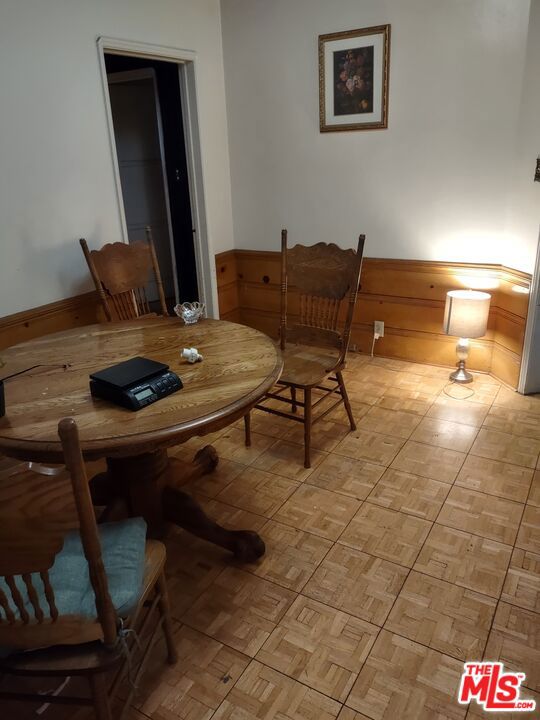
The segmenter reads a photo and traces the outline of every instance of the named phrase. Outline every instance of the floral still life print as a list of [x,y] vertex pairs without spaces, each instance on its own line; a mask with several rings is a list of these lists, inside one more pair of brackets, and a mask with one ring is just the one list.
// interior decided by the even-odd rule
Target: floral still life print
[[390,25],[381,26],[319,36],[320,132],[386,128],[388,120],[388,90]]

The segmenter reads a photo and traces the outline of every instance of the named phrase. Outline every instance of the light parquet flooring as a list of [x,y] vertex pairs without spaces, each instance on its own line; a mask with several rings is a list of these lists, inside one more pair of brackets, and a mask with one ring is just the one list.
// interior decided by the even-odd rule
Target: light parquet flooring
[[[352,355],[344,374],[359,429],[351,434],[343,408],[337,408],[315,429],[311,469],[303,468],[302,427],[257,411],[252,414],[252,447],[244,447],[242,421],[210,437],[196,438],[170,452],[186,460],[210,441],[221,455],[217,471],[187,486],[210,516],[230,529],[259,531],[267,546],[266,555],[255,563],[240,566],[226,551],[176,529],[167,537],[167,575],[179,661],[173,668],[165,664],[163,641],[157,644],[127,720],[433,720],[479,719],[486,716],[476,706],[460,707],[456,698],[464,660],[499,659],[507,668],[526,673],[522,697],[540,698],[540,397],[522,397],[487,376],[476,375],[472,386],[448,386],[448,369],[381,358]],[[90,713],[51,705],[40,717],[44,720],[90,720]],[[31,720],[37,708],[4,711],[0,701],[0,716],[15,720]],[[13,462],[0,457],[0,481]],[[512,720],[518,713],[504,713],[505,720]]]

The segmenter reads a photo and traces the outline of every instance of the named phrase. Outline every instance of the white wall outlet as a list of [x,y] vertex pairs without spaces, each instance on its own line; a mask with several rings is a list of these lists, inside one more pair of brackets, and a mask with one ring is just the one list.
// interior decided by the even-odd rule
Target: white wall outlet
[[384,337],[384,321],[374,321],[374,334],[379,336],[379,338]]

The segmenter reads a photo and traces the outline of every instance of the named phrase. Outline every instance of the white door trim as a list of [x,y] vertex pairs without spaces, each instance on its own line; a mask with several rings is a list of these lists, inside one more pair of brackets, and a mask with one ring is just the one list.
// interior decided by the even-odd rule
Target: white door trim
[[208,317],[219,317],[217,287],[214,264],[214,256],[208,234],[198,115],[197,109],[196,56],[194,51],[150,44],[143,42],[101,36],[97,39],[98,59],[101,74],[110,144],[111,158],[115,180],[118,208],[122,233],[124,243],[128,239],[117,156],[104,53],[126,55],[178,63],[180,91],[183,111],[184,132],[189,179],[197,276],[200,298],[206,304]]
[[540,322],[540,239],[539,239],[535,264],[531,282],[527,318],[522,355],[518,385],[518,392],[523,393],[539,392],[539,388],[532,386],[530,378],[529,367],[530,363],[534,361],[533,340],[535,333],[535,327],[536,323]]

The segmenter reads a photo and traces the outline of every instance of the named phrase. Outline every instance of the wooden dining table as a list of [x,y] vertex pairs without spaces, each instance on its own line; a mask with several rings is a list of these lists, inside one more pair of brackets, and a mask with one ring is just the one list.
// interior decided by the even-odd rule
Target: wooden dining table
[[[83,456],[88,461],[106,458],[106,471],[93,478],[91,485],[95,503],[116,509],[123,507],[128,514],[144,516],[150,537],[164,537],[171,522],[194,534],[231,551],[240,561],[251,562],[265,553],[264,541],[251,530],[227,530],[211,520],[192,496],[180,488],[215,469],[218,462],[217,452],[210,444],[198,451],[190,464],[169,456],[167,450],[192,438],[220,430],[244,416],[277,381],[282,369],[282,357],[271,339],[254,329],[230,322],[208,319],[186,326],[178,318],[154,317],[125,322],[91,325],[37,338],[2,351],[2,377],[28,370],[5,383],[6,415],[0,419],[0,453],[23,460],[47,464],[63,462],[63,456],[57,430],[59,421],[65,417],[73,417],[78,425]],[[184,388],[137,411],[132,411],[91,396],[89,386],[89,374],[139,355],[165,364],[181,378]],[[180,357],[184,347],[196,347],[204,358],[193,365]]]

